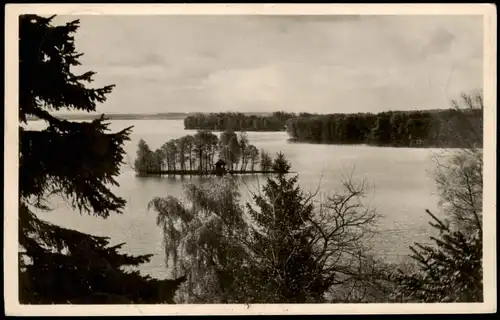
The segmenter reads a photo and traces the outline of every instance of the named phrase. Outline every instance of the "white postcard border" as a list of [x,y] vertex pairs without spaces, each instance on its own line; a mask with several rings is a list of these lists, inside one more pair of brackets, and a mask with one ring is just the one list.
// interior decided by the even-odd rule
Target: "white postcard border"
[[[496,312],[496,190],[496,63],[497,20],[495,6],[490,4],[290,4],[7,4],[5,18],[5,63],[6,69],[5,80],[4,193],[5,197],[4,212],[4,283],[5,310],[7,315],[41,316],[92,315],[193,315],[264,314],[349,314],[462,313],[485,313]],[[485,299],[483,303],[389,304],[313,304],[205,305],[20,305],[18,299],[18,235],[17,231],[18,193],[18,117],[17,113],[18,55],[18,15],[28,13],[47,15],[150,15],[154,14],[183,15],[195,14],[202,15],[242,15],[255,14],[290,15],[319,14],[400,15],[482,15],[484,19],[484,101],[486,107],[484,111],[484,209],[484,290]]]

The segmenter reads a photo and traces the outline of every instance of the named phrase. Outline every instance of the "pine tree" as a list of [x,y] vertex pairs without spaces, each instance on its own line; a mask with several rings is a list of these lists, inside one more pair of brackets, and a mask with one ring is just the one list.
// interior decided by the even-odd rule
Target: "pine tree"
[[272,170],[277,173],[279,174],[283,174],[288,173],[291,167],[290,163],[287,161],[283,153],[279,152],[274,160],[272,164]]
[[313,234],[311,226],[308,222],[314,216],[313,207],[301,190],[297,182],[298,176],[287,178],[284,173],[290,169],[290,165],[280,152],[273,164],[273,168],[280,174],[267,178],[267,183],[263,188],[263,194],[255,194],[253,199],[258,211],[247,203],[247,208],[254,223],[252,238],[249,246],[252,250],[258,264],[262,265],[262,270],[255,281],[247,282],[257,284],[252,295],[253,302],[268,303],[292,303],[321,302],[326,288],[317,257],[313,250],[312,240]]
[[434,222],[430,225],[440,233],[437,237],[431,237],[434,245],[425,245],[418,243],[413,247],[409,247],[412,251],[411,257],[419,264],[417,272],[407,273],[400,271],[393,276],[399,287],[394,293],[394,297],[408,301],[431,302],[483,302],[482,239],[479,232],[468,234],[461,230],[454,230],[427,210]]
[[[65,109],[95,112],[97,104],[105,101],[113,86],[94,89],[86,87],[86,83],[91,83],[94,72],[86,72],[80,75],[74,74],[72,68],[80,65],[79,58],[83,54],[76,52],[73,35],[79,27],[78,19],[57,27],[51,24],[54,17],[46,18],[34,15],[24,15],[20,18],[19,59],[19,188],[19,243],[22,249],[20,254],[19,295],[21,303],[82,303],[169,302],[179,281],[159,281],[141,276],[136,272],[128,272],[121,269],[125,266],[136,266],[149,260],[149,254],[134,257],[119,253],[120,246],[109,246],[109,239],[89,235],[59,227],[41,220],[36,216],[35,210],[48,210],[47,201],[49,196],[61,196],[69,199],[75,209],[104,218],[113,212],[121,212],[125,205],[125,200],[113,194],[107,185],[117,185],[116,179],[123,161],[123,143],[129,139],[130,127],[115,133],[109,133],[108,124],[103,116],[91,122],[71,122],[56,118],[49,112]],[[47,123],[47,128],[40,131],[25,129],[22,125],[31,117],[35,117]]]

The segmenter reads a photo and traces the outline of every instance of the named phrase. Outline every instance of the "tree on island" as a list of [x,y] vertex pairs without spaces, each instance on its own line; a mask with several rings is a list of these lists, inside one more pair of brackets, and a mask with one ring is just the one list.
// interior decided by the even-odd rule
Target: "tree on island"
[[180,166],[180,170],[185,170],[186,168],[186,139],[185,137],[181,137],[181,138],[175,140],[175,143],[178,154],[178,158]]
[[219,154],[222,159],[229,165],[229,170],[233,170],[235,165],[240,161],[241,151],[237,134],[231,129],[227,129],[220,134],[219,143]]
[[175,142],[175,140],[170,140],[162,146],[163,154],[165,158],[167,165],[168,170],[172,170],[176,168],[177,158],[177,148]]
[[136,156],[136,159],[134,163],[134,167],[137,172],[144,173],[148,172],[152,163],[153,155],[153,154],[150,148],[147,144],[143,139],[140,139]]
[[248,164],[249,158],[249,150],[250,152],[249,145],[249,141],[246,132],[242,131],[239,135],[238,144],[240,148],[241,162],[240,171],[244,171],[246,168]]
[[272,159],[268,153],[266,151],[262,150],[261,149],[260,155],[261,153],[260,162],[260,166],[262,171],[270,171],[272,167]]
[[250,170],[253,171],[255,170],[255,166],[258,164],[259,158],[259,151],[254,145],[250,145],[248,148],[248,156],[250,163]]
[[96,111],[96,105],[105,101],[113,86],[94,89],[88,88],[85,83],[91,83],[94,72],[89,71],[79,75],[72,72],[71,68],[80,65],[78,58],[83,54],[75,52],[74,35],[78,28],[78,20],[58,26],[50,25],[54,17],[46,18],[34,15],[22,15],[19,19],[19,124],[27,124],[27,118],[34,116],[46,122],[49,127],[39,131],[19,127],[19,239],[20,250],[19,273],[19,298],[21,303],[35,304],[66,303],[152,303],[171,302],[173,294],[182,279],[160,281],[143,276],[136,272],[124,271],[123,266],[136,266],[149,260],[151,255],[131,256],[119,252],[121,245],[110,246],[108,238],[94,236],[56,226],[37,217],[35,211],[49,210],[47,203],[52,196],[61,196],[69,200],[74,209],[106,219],[112,212],[122,212],[126,201],[112,193],[107,185],[117,185],[116,179],[123,161],[123,142],[129,139],[130,127],[115,133],[110,133],[105,119],[101,117],[90,122],[74,122],[58,119],[49,113],[66,108],[88,112]]
[[192,135],[188,135],[184,137],[184,141],[186,148],[186,152],[188,156],[189,166],[189,170],[193,170],[193,153],[194,143],[194,139]]

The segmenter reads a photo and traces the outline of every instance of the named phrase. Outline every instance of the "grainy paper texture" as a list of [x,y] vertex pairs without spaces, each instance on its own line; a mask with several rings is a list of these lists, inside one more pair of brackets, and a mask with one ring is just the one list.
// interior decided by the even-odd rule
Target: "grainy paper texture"
[[[146,5],[133,4],[81,5],[11,5],[6,5],[5,145],[4,266],[6,315],[146,315],[277,314],[478,313],[496,311],[496,186],[495,182],[496,172],[496,10],[492,4],[423,4],[319,5],[268,4]],[[122,94],[122,100],[110,98],[109,104],[97,108],[98,112],[153,113],[163,111],[150,106],[175,103],[175,108],[167,112],[223,112],[229,110],[240,112],[272,112],[283,107],[273,107],[280,103],[289,107],[290,112],[332,113],[321,100],[334,99],[341,105],[335,112],[349,113],[356,103],[366,109],[353,112],[378,112],[397,109],[400,103],[408,104],[406,110],[417,109],[423,103],[446,103],[468,87],[476,86],[481,76],[484,99],[484,190],[483,195],[484,220],[483,257],[484,279],[484,303],[392,304],[245,304],[103,305],[20,305],[18,299],[18,160],[18,76],[18,16],[27,13],[45,16],[57,15],[69,20],[72,16],[89,20],[88,28],[81,28],[83,36],[76,41],[77,51],[100,50],[98,42],[93,49],[89,39],[94,39],[99,28],[123,28],[121,35],[102,29],[102,34],[113,34],[118,47],[130,39],[140,39],[140,35],[130,35],[147,29],[147,20],[156,21],[162,16],[179,22],[165,25],[179,28],[177,38],[170,36],[167,44],[160,47],[164,53],[142,52],[144,61],[139,61],[124,48],[141,50],[139,40],[135,45],[122,47],[123,60],[111,61],[109,55],[121,53],[103,45],[103,65],[113,68],[115,78],[108,81],[128,89],[111,95]],[[477,55],[466,65],[451,68],[463,82],[452,83],[439,71],[453,65],[450,61],[461,63],[470,48],[445,29],[436,27],[435,37],[431,40],[417,21],[407,31],[415,39],[421,38],[422,52],[406,52],[420,62],[418,54],[442,55],[442,60],[434,59],[435,69],[431,77],[423,72],[418,64],[384,55],[384,50],[361,51],[370,47],[347,49],[351,36],[363,37],[363,27],[349,29],[347,24],[322,24],[317,15],[334,16],[339,21],[347,21],[356,17],[395,16],[416,21],[423,19],[458,21],[463,17],[482,19],[482,74],[474,63],[481,60]],[[217,30],[216,16],[253,16],[274,15],[293,16],[297,23],[282,23],[283,39],[273,47],[273,36],[266,34],[265,27],[254,29],[262,32],[251,36],[255,21],[235,22],[236,29],[227,40],[222,36],[196,38],[207,43],[205,47],[185,38],[193,33],[184,32],[183,27],[189,28],[189,22],[182,22],[181,16],[213,16],[214,20],[204,20],[207,26]],[[312,52],[307,46],[317,46],[318,61],[350,56],[349,65],[327,69],[312,63],[301,67],[302,60]],[[314,32],[323,32],[328,39],[328,27],[342,30],[331,36],[342,48],[320,41],[314,43]],[[245,53],[236,49],[253,51],[264,62],[257,68],[245,66]],[[389,93],[376,96],[370,89],[401,84],[399,98]],[[373,59],[382,61],[379,68],[365,73],[362,80],[356,80],[356,67],[367,68]],[[124,75],[143,77],[146,84],[140,88],[130,88]],[[319,24],[315,28],[298,30],[303,14]],[[448,86],[453,89],[444,97],[432,96],[436,86]],[[190,49],[199,50],[205,48],[204,60],[190,60]],[[380,46],[402,40],[395,35],[397,31],[388,31],[386,40]],[[352,90],[365,90],[355,98],[345,93],[355,81],[359,86]],[[158,70],[166,66],[172,68],[177,77],[167,78]],[[215,49],[226,46],[225,59],[213,59]],[[328,87],[329,72],[338,74],[336,88]],[[120,110],[120,103],[128,99],[137,109]],[[163,60],[183,52],[184,60],[176,56],[176,64]],[[286,45],[290,48],[289,55],[280,57],[278,51]],[[303,90],[302,99],[290,98],[296,90]],[[104,22],[98,18],[106,16],[116,20],[116,24]],[[479,41],[472,31],[463,33],[472,41]],[[100,76],[100,60],[90,67]],[[141,20],[138,16],[142,16],[143,28],[135,27],[134,23]],[[419,97],[419,90],[429,95],[428,100]],[[202,87],[194,80],[205,77]],[[399,43],[400,50],[411,47],[404,43]],[[383,70],[386,77],[382,79],[376,75]],[[155,29],[155,36],[162,36],[161,30]],[[424,87],[421,77],[430,79]],[[304,41],[304,47],[296,46],[299,41]],[[91,60],[99,55],[88,53]],[[147,231],[161,233],[159,229]],[[368,44],[371,38],[365,35]],[[165,95],[158,94],[164,89]]]

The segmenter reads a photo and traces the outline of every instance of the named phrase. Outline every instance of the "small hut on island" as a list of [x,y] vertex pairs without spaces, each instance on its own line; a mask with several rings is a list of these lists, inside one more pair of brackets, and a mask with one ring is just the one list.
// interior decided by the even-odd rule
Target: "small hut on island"
[[226,163],[224,160],[220,159],[215,163],[215,168],[214,172],[216,175],[221,176],[225,174],[226,172]]

